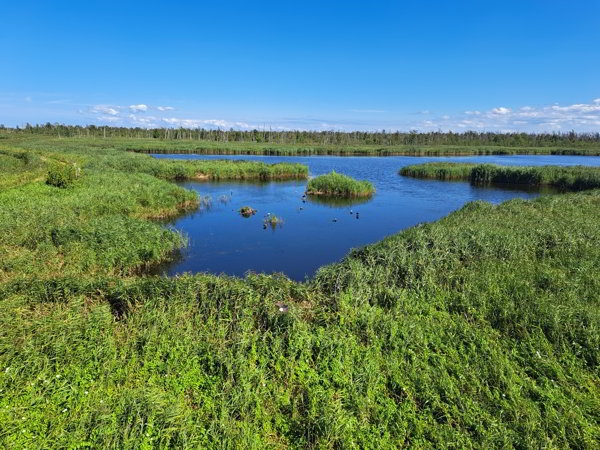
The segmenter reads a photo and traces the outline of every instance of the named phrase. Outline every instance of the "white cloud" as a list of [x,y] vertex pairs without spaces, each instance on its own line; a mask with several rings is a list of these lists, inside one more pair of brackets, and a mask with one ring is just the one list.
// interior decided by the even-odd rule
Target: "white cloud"
[[140,104],[136,105],[130,105],[129,108],[132,112],[141,112],[139,111],[145,112],[148,110],[148,106],[144,104]]
[[[573,130],[581,132],[600,132],[600,126],[600,98],[588,103],[580,103],[569,105],[562,105],[557,104],[537,107],[525,106],[513,109],[506,107],[496,107],[484,112],[476,111],[466,111],[461,115],[454,116],[450,119],[445,115],[429,121],[416,124],[416,128],[422,131],[426,131],[442,129],[447,130],[458,129],[465,130],[469,129],[502,132],[510,131],[539,132],[568,131]],[[478,120],[470,120],[474,118]]]
[[573,112],[589,112],[600,111],[600,104],[576,104],[564,107],[561,107],[557,105],[553,105],[551,108],[556,111]]
[[[574,130],[580,132],[600,132],[600,98],[586,103],[577,103],[564,105],[556,104],[537,106],[502,106],[491,108],[485,111],[477,110],[469,110],[455,114],[447,114],[430,112],[426,117],[417,118],[412,114],[403,118],[386,117],[387,114],[358,119],[333,122],[331,118],[318,117],[283,117],[278,120],[267,120],[257,119],[252,122],[236,119],[185,117],[177,117],[171,113],[175,108],[168,106],[152,106],[144,104],[126,106],[104,105],[96,105],[84,111],[80,114],[93,114],[94,122],[107,123],[122,126],[190,128],[250,130],[254,129],[280,131],[290,130],[345,131],[373,131],[385,129],[389,131],[406,131],[414,129],[421,131],[465,131],[470,130],[500,132],[508,131],[539,132],[567,131]],[[353,110],[374,112],[380,110]]]
[[91,108],[91,112],[95,114],[105,114],[109,115],[114,116],[119,114],[119,110],[118,107],[114,107],[106,105],[96,105]]
[[500,115],[506,115],[511,113],[513,111],[509,108],[503,107],[499,107],[497,108],[493,108],[491,111],[492,113]]
[[159,119],[162,123],[172,127],[195,128],[217,128],[229,130],[231,128],[241,130],[262,129],[262,126],[252,125],[246,122],[240,121],[229,121],[221,119],[192,119],[169,117]]

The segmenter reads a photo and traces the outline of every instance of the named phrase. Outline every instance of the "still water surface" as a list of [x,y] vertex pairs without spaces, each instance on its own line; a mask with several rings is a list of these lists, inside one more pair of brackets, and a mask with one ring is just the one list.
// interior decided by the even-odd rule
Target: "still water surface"
[[[153,155],[158,158],[201,159],[242,159],[269,162],[295,162],[307,165],[312,177],[334,170],[356,178],[370,180],[378,192],[367,202],[332,204],[302,199],[307,181],[256,183],[224,182],[184,182],[181,186],[198,191],[201,196],[210,196],[213,205],[172,221],[169,225],[189,236],[189,245],[178,260],[160,269],[163,274],[173,275],[188,272],[204,272],[242,276],[249,271],[269,273],[282,272],[292,279],[301,281],[313,275],[320,266],[339,261],[353,248],[376,242],[385,237],[420,223],[440,219],[470,201],[479,200],[497,203],[513,198],[533,198],[541,193],[522,189],[508,189],[475,187],[465,182],[447,182],[415,179],[399,176],[397,170],[406,165],[434,161],[481,162],[508,165],[587,165],[600,166],[600,157],[518,155],[514,156],[438,157],[340,157],[332,156],[287,157],[259,156]],[[284,219],[284,224],[275,228],[264,228],[263,219],[269,213]],[[245,219],[237,211],[246,204],[258,210],[257,214]]]

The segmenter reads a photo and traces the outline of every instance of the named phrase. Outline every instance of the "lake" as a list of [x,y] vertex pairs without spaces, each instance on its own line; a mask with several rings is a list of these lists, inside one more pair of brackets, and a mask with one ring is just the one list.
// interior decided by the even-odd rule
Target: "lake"
[[[160,155],[156,158],[193,159],[233,159],[256,160],[270,163],[285,162],[303,163],[309,167],[310,177],[334,171],[359,179],[366,179],[373,183],[377,191],[369,201],[331,203],[302,199],[307,181],[270,182],[266,183],[236,182],[185,182],[180,185],[211,197],[211,205],[172,221],[169,225],[185,234],[189,239],[189,245],[174,262],[159,268],[159,272],[168,275],[203,272],[241,276],[250,271],[267,273],[280,272],[299,282],[313,275],[319,267],[339,261],[353,248],[376,242],[390,235],[417,224],[437,220],[471,201],[480,200],[497,203],[516,197],[527,199],[539,196],[540,192],[523,189],[488,187],[475,187],[466,182],[449,182],[413,179],[398,175],[398,170],[405,165],[434,161],[491,163],[506,165],[587,165],[600,166],[600,157],[512,155],[508,156],[437,157],[408,157],[404,156],[370,157],[311,156],[305,157],[181,155]],[[284,223],[278,227],[264,226],[263,221],[268,214],[283,218]],[[258,213],[248,218],[242,217],[238,211],[244,205],[252,206]]]

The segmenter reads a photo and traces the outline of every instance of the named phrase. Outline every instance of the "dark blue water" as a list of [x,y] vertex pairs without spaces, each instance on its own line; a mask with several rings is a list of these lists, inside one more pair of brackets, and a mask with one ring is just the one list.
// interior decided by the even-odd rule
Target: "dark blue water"
[[[541,194],[527,190],[473,187],[469,183],[422,180],[398,176],[398,170],[405,165],[434,161],[486,162],[507,165],[589,165],[600,166],[600,157],[556,156],[488,156],[466,157],[333,157],[325,156],[293,157],[243,156],[224,157],[230,159],[260,160],[271,163],[280,162],[296,162],[308,165],[311,177],[335,170],[358,179],[366,179],[373,183],[377,191],[370,201],[348,204],[332,204],[301,199],[306,187],[306,181],[260,183],[238,183],[189,182],[182,185],[212,199],[212,206],[178,219],[170,224],[188,236],[190,246],[182,252],[181,258],[163,269],[164,273],[171,275],[187,272],[208,272],[242,276],[249,271],[270,273],[281,272],[294,280],[302,280],[314,274],[318,267],[341,260],[353,248],[376,242],[385,237],[422,222],[436,220],[461,207],[469,201],[480,200],[497,203],[516,197],[531,198]],[[154,155],[159,158],[200,159],[223,159],[223,156],[189,155]],[[283,218],[284,222],[281,226],[264,228],[263,219],[268,213]],[[259,210],[254,216],[245,219],[237,212],[244,204]]]

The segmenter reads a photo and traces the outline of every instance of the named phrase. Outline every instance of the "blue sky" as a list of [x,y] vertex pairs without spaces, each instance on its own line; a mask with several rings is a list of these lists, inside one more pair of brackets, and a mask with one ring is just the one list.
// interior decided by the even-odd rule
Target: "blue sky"
[[148,127],[181,126],[199,127],[340,130],[545,131],[600,131],[600,0],[473,1],[251,2],[168,2],[82,1],[26,2],[9,2],[2,6],[0,86],[0,123],[11,126],[29,123],[107,124]]

